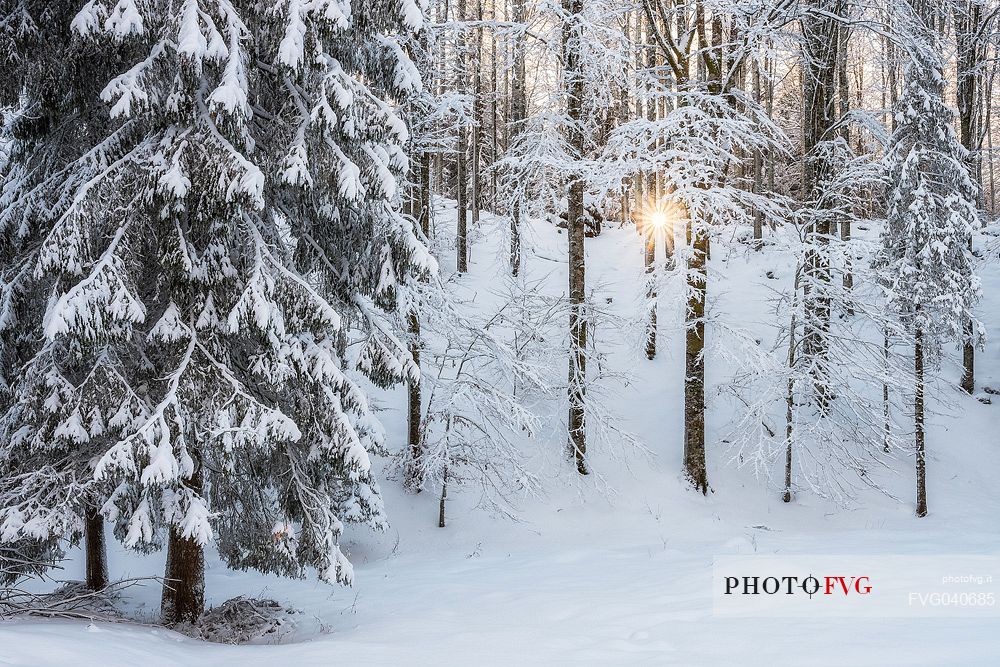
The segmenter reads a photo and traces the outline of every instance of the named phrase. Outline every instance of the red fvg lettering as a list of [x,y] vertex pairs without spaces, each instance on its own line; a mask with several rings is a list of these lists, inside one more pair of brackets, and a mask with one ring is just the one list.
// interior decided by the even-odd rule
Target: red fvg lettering
[[831,595],[837,592],[838,584],[844,595],[850,594],[852,590],[857,594],[866,595],[870,593],[872,587],[868,585],[869,577],[865,576],[860,577],[826,576],[824,594]]

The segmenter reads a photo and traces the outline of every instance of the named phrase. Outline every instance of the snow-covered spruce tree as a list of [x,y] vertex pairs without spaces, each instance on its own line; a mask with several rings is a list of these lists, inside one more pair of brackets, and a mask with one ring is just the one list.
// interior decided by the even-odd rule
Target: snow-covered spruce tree
[[969,157],[953,131],[954,113],[944,102],[945,83],[940,38],[928,17],[931,8],[920,0],[912,5],[900,5],[896,25],[909,58],[904,67],[904,90],[895,114],[897,125],[886,156],[890,182],[887,218],[882,237],[883,255],[880,259],[888,302],[914,337],[914,425],[917,487],[916,515],[927,515],[925,431],[925,373],[940,356],[942,340],[961,340],[965,321],[974,321],[971,310],[979,296],[979,281],[974,275],[970,240],[980,223],[976,187],[967,167]]
[[103,343],[69,345],[44,339],[42,317],[53,289],[53,276],[36,271],[40,247],[72,203],[79,188],[107,167],[107,159],[132,137],[129,125],[114,128],[99,94],[103,84],[116,71],[127,50],[98,56],[97,48],[74,37],[70,26],[78,7],[65,4],[29,0],[6,5],[0,19],[0,107],[5,107],[0,143],[5,153],[0,170],[0,467],[0,542],[19,545],[21,555],[34,553],[34,563],[50,563],[61,556],[64,545],[86,535],[87,585],[96,590],[107,585],[101,487],[93,478],[93,464],[114,427],[103,423],[102,414],[127,402],[106,375],[109,360]]
[[[213,539],[228,565],[298,576],[314,566],[323,580],[350,583],[352,568],[337,544],[345,521],[385,524],[368,453],[381,450],[382,432],[359,386],[349,378],[349,361],[382,386],[417,373],[405,345],[393,333],[393,321],[405,305],[409,281],[432,264],[409,223],[393,209],[397,179],[405,168],[406,129],[386,101],[418,84],[411,65],[391,34],[419,27],[420,11],[409,0],[361,4],[278,2],[266,7],[200,0],[166,3],[89,1],[72,20],[72,28],[95,49],[92,57],[128,61],[100,90],[120,140],[103,151],[99,170],[79,182],[40,248],[34,272],[55,282],[42,325],[48,344],[73,349],[103,346],[99,377],[111,404],[67,406],[62,422],[79,441],[101,433],[109,438],[94,471],[108,493],[103,509],[128,547],[155,548],[167,532],[168,552],[162,614],[166,622],[193,621],[203,609],[203,546]],[[358,357],[346,359],[347,340],[362,335]],[[49,393],[72,388],[58,383]]]

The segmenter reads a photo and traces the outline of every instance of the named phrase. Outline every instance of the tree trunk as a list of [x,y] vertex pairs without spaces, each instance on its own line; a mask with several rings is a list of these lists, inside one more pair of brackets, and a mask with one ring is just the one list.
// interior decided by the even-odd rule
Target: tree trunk
[[[457,151],[457,203],[458,213],[456,247],[457,259],[457,272],[462,273],[468,272],[468,206],[467,159],[468,141],[467,136],[468,132],[465,120],[459,120]],[[459,64],[456,90],[463,93],[466,89],[465,82],[467,61],[465,31],[465,26],[460,26],[456,47],[458,51],[457,58]],[[458,0],[457,5],[458,21],[463,23],[466,19],[466,0]]]
[[794,394],[794,381],[788,378],[786,390],[786,441],[785,464],[784,491],[782,498],[783,502],[790,503],[792,499],[792,476],[793,454],[793,416]]
[[825,410],[829,396],[826,362],[830,321],[830,267],[828,246],[831,233],[831,221],[821,189],[831,176],[832,166],[819,146],[832,138],[836,66],[839,49],[837,12],[840,5],[832,0],[816,0],[815,7],[822,12],[802,20],[804,55],[803,60],[804,120],[803,137],[806,160],[803,172],[803,194],[811,207],[811,218],[806,231],[806,252],[804,298],[805,313],[803,351],[809,359],[815,396],[821,409]]
[[458,144],[457,169],[458,190],[457,195],[457,211],[458,215],[457,224],[456,252],[457,258],[456,268],[459,273],[466,273],[468,269],[468,210],[466,174],[466,131],[464,124],[459,130]]
[[[176,526],[171,525],[169,532],[166,564],[161,602],[161,618],[165,625],[196,622],[204,612],[204,548],[196,541],[181,535]],[[188,483],[188,488],[195,493],[202,492],[202,474],[200,463],[196,461],[196,469]]]
[[646,233],[645,256],[645,270],[648,283],[647,294],[649,313],[645,351],[648,360],[655,359],[657,342],[657,309],[656,304],[657,294],[655,284],[655,249],[656,231],[655,227],[650,226]]
[[[887,36],[885,40],[885,60],[887,64],[886,79],[890,106],[889,121],[890,132],[894,134],[897,129],[897,122],[894,110],[898,102],[897,77],[897,66],[895,46]],[[890,401],[890,391],[887,379],[883,381],[883,453],[890,453],[891,420]],[[889,328],[885,327],[883,331],[883,350],[884,370],[888,379],[889,372],[890,348]],[[887,22],[891,31],[892,27],[891,20],[892,12],[887,12]]]
[[[501,87],[502,93],[501,98],[503,106],[502,117],[504,121],[502,125],[502,138],[503,152],[505,153],[509,150],[511,142],[512,95],[511,66],[514,63],[517,39],[503,39],[502,44],[504,65],[501,69]],[[507,21],[516,22],[513,17],[513,13],[511,0],[503,0],[504,16]]]
[[[954,8],[956,51],[956,95],[961,143],[969,152],[969,169],[971,178],[982,188],[981,173],[977,163],[982,136],[980,129],[982,121],[982,109],[979,90],[981,86],[982,75],[980,71],[983,66],[983,38],[979,36],[982,20],[980,3],[967,0],[956,4]],[[960,387],[969,394],[973,393],[975,388],[975,368],[974,327],[970,318],[963,327],[963,374]],[[982,196],[979,201],[984,204]]]
[[[848,45],[850,30],[848,26],[841,24],[838,28],[838,39],[837,70],[839,101],[839,117],[842,124],[841,129],[842,137],[849,148],[850,145],[850,129],[846,121],[846,117],[850,109],[849,84],[847,63]],[[842,282],[844,289],[850,291],[853,287],[853,275],[851,265],[850,253],[845,250],[845,264]],[[849,212],[840,222],[840,239],[845,243],[850,242],[852,230],[851,216]],[[853,316],[853,311],[849,310],[848,314]]]
[[786,393],[786,443],[785,468],[784,491],[782,498],[783,502],[788,503],[792,501],[792,475],[793,453],[793,416],[794,394],[794,381],[790,378],[787,382]]
[[[643,114],[643,101],[640,92],[642,81],[644,42],[643,32],[644,18],[641,12],[637,10],[634,17],[634,34],[633,38],[634,62],[634,79],[633,83],[634,97],[634,113],[636,118],[641,118]],[[645,190],[645,175],[641,171],[633,176],[635,208],[636,214],[634,218],[637,233],[643,236],[645,223],[644,218],[649,204]]]
[[[515,136],[522,131],[527,115],[525,45],[525,38],[524,34],[517,34],[514,45],[514,55],[511,85],[511,123]],[[519,275],[521,267],[521,230],[523,211],[519,199],[511,212],[511,238],[510,259],[511,273],[515,278]],[[514,0],[512,7],[513,17],[513,22],[522,26],[526,21],[525,0]]]
[[[405,482],[406,487],[412,491],[419,492],[422,488],[424,483],[422,468],[423,447],[421,422],[422,410],[420,380],[408,382],[408,446],[410,454]],[[414,205],[416,218],[425,237],[429,236],[430,209],[432,205],[430,187],[430,153],[424,152],[419,155],[418,163],[418,187],[415,192]],[[414,362],[419,369],[420,364],[421,334],[419,317],[414,313],[410,313],[408,320],[411,338],[409,349]]]
[[[482,28],[477,25],[475,52],[473,60],[473,115],[471,149],[472,154],[471,185],[472,190],[471,199],[471,222],[474,228],[478,226],[480,219],[480,211],[482,207],[481,184],[482,120],[484,116],[482,98],[482,53],[483,49]],[[483,18],[482,0],[477,0],[476,13],[476,20],[481,23]]]
[[916,513],[919,518],[927,515],[925,438],[924,427],[924,366],[923,333],[922,329],[918,327],[915,334],[914,351],[915,385],[914,410],[915,426],[916,474],[916,482],[917,486],[916,497],[917,502]]
[[[773,121],[774,102],[775,94],[775,59],[769,56],[764,60],[768,68],[767,95],[766,110],[768,119]],[[775,189],[775,155],[769,149],[766,169],[767,173],[767,187],[769,193],[773,193]]]
[[445,512],[446,508],[448,477],[448,469],[446,465],[443,472],[441,493],[439,499],[439,505],[438,528],[446,528]]
[[[882,382],[883,404],[883,449],[884,453],[890,453],[891,422],[890,403],[890,391],[887,379]],[[884,372],[888,378],[890,370],[889,366],[890,352],[890,341],[888,328],[886,327],[883,332],[883,350]]]
[[[422,409],[420,380],[408,382],[408,439],[409,457],[405,485],[408,490],[419,493],[422,489],[424,480],[423,475]],[[409,348],[415,364],[419,367],[420,361],[420,327],[419,318],[412,313],[409,317],[409,325],[412,341]]]
[[431,212],[433,204],[431,190],[431,153],[425,152],[420,155],[420,208],[418,221],[421,230],[426,238],[430,238],[430,226]]
[[[656,50],[654,34],[655,27],[651,18],[647,16],[645,41],[646,45],[645,54],[645,67],[648,77],[647,81],[645,106],[646,120],[653,124],[657,118],[657,92],[654,82],[657,78],[655,74],[656,68]],[[647,200],[646,205],[649,210],[656,210],[659,205],[659,192],[657,186],[657,169],[653,168],[647,173],[645,186]]]
[[[686,233],[690,251],[686,273],[685,350],[684,405],[684,463],[686,475],[696,489],[707,495],[708,490],[705,444],[705,308],[707,296],[707,265],[709,250],[709,234],[708,223],[699,212],[697,217],[689,216]],[[723,40],[721,25],[713,21],[711,48],[707,56],[698,59],[698,74],[707,84],[708,92],[715,95],[723,94],[722,84]],[[695,26],[699,35],[705,35],[705,10],[696,4]],[[679,88],[687,84],[687,80],[678,82]],[[712,186],[706,182],[703,187]]]
[[86,587],[93,591],[103,590],[109,583],[106,548],[104,521],[102,514],[95,509],[87,513],[85,527],[86,571]]
[[964,336],[963,347],[963,374],[961,382],[961,388],[967,393],[972,394],[975,389],[975,349],[973,341],[975,334],[972,321],[969,318],[963,325]]
[[[436,151],[433,155],[433,162],[434,186],[437,192],[445,192],[446,176],[445,172],[447,163],[444,152]],[[434,57],[437,71],[445,73],[449,57],[446,39],[440,39],[436,45]],[[450,18],[450,0],[435,3],[434,15],[436,24],[447,23]],[[445,76],[436,77],[435,93],[439,97],[445,93],[448,82]]]
[[[760,195],[762,188],[762,153],[758,150],[754,151],[752,164],[753,174],[753,189],[754,193]],[[752,247],[759,251],[763,247],[762,238],[763,216],[759,208],[754,209],[753,226],[753,242]],[[761,104],[761,77],[760,66],[755,64],[753,72],[753,77],[754,99],[757,104]]]
[[[992,216],[996,216],[997,211],[996,200],[996,179],[993,155],[994,141],[993,143],[992,120],[993,103],[985,103],[984,126],[985,138],[987,143],[986,154],[989,158],[987,164],[989,183],[989,211]],[[995,51],[986,84],[986,88],[983,92],[984,99],[993,100],[993,92],[998,71],[1000,67],[1000,60],[996,56]],[[984,194],[984,208],[986,203]],[[980,173],[980,177],[984,176]]]
[[687,299],[685,351],[684,411],[685,415],[684,444],[684,461],[686,473],[693,485],[705,495],[708,489],[705,444],[705,366],[704,362],[705,340],[705,310],[707,277],[706,262],[708,247],[708,232],[703,223],[691,220],[692,248],[687,271]]
[[[500,213],[497,205],[499,198],[498,171],[494,168],[500,154],[498,122],[499,118],[498,108],[499,96],[499,76],[497,62],[497,40],[495,36],[490,39],[491,49],[490,48],[491,65],[490,102],[491,135],[490,162],[491,171],[490,194],[490,209],[493,214]],[[496,5],[496,0],[494,0],[492,11],[494,21],[498,20]]]
[[796,347],[797,313],[800,285],[801,267],[797,265],[793,287],[793,295],[792,312],[790,320],[789,337],[787,353],[787,365],[789,376],[786,385],[786,433],[785,480],[783,502],[788,503],[792,501],[793,428],[794,398],[794,380],[792,376],[796,362],[795,351]]
[[[567,218],[570,316],[570,346],[568,380],[568,397],[569,401],[568,430],[570,450],[580,474],[587,474],[585,414],[587,323],[585,300],[585,255],[584,182],[579,174],[573,174],[569,185]],[[576,160],[582,159],[584,154],[584,136],[580,123],[584,90],[580,38],[577,25],[583,10],[583,0],[563,0],[563,9],[566,15],[563,26],[564,69],[567,91],[567,112],[570,122],[568,142]]]

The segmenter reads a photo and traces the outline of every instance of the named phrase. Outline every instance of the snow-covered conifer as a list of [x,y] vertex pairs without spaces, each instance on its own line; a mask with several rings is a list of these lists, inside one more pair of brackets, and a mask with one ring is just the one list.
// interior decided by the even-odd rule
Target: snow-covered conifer
[[103,419],[129,402],[115,382],[112,358],[103,342],[89,343],[47,340],[42,332],[43,314],[55,288],[54,276],[37,270],[40,248],[72,204],[79,189],[108,166],[108,158],[130,139],[131,127],[114,128],[98,92],[119,65],[118,53],[96,58],[96,48],[75,38],[70,26],[77,9],[67,4],[27,1],[3,18],[0,34],[0,106],[5,107],[0,143],[5,153],[0,173],[0,433],[0,541],[21,544],[22,554],[38,549],[44,556],[37,561],[50,563],[61,554],[65,538],[73,542],[86,532],[88,585],[101,589],[107,582],[103,545],[104,532],[99,510],[103,492],[92,476],[95,458],[115,428]]
[[925,402],[924,381],[928,366],[939,357],[943,340],[961,340],[966,321],[975,321],[971,311],[979,295],[979,280],[975,277],[971,243],[972,235],[981,224],[977,203],[978,190],[968,171],[968,153],[957,138],[953,125],[954,113],[944,100],[945,85],[942,46],[926,4],[900,5],[897,23],[909,57],[905,65],[903,93],[895,113],[896,127],[886,157],[890,188],[886,224],[882,235],[883,253],[880,262],[888,302],[914,337],[914,401],[916,466],[917,470],[917,515],[927,515],[924,427]]
[[[105,391],[104,403],[72,400],[82,378],[57,376],[17,399],[26,425],[52,415],[32,407],[43,389],[57,398],[57,436],[78,442],[103,437],[94,475],[107,493],[102,509],[127,547],[154,548],[170,535],[163,607],[165,621],[194,620],[203,608],[202,547],[213,540],[228,565],[300,577],[311,566],[324,581],[351,583],[353,569],[337,543],[347,520],[383,526],[385,518],[369,455],[382,450],[382,430],[353,375],[353,366],[382,386],[417,374],[405,344],[393,331],[407,308],[409,283],[433,265],[411,223],[396,211],[397,181],[407,165],[402,146],[408,134],[391,103],[420,82],[394,35],[420,26],[420,10],[412,0],[365,3],[279,1],[251,8],[228,0],[186,0],[171,4],[90,0],[66,19],[95,62],[121,60],[113,75],[92,72],[113,124],[104,138],[98,168],[77,180],[38,251],[31,271],[54,284],[39,327],[48,348],[100,350],[101,362],[89,378]],[[346,342],[360,337],[357,355],[348,356]]]

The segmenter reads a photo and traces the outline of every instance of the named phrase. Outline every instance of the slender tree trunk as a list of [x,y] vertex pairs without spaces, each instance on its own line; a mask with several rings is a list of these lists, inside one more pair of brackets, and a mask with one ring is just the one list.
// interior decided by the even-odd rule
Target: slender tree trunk
[[[685,349],[684,404],[684,465],[686,475],[695,488],[706,495],[708,490],[705,442],[705,308],[707,296],[707,265],[709,249],[709,234],[708,223],[700,213],[697,217],[689,215],[686,231],[686,240],[690,248],[686,274]],[[721,95],[721,30],[716,32],[714,22],[710,56],[698,58],[697,71],[701,81],[707,82],[708,91],[712,94]],[[705,10],[696,3],[694,19],[698,35],[705,35]],[[678,87],[685,87],[690,72],[689,65],[685,60],[686,73],[682,71]],[[717,65],[710,81],[708,64],[714,60]]]
[[[888,381],[887,379],[882,382],[883,404],[883,451],[890,454],[891,423],[890,402],[890,393]],[[886,327],[883,332],[883,350],[884,372],[887,378],[889,374],[890,344],[889,331]]]
[[996,194],[996,180],[994,162],[992,157],[994,148],[993,135],[991,124],[987,124],[986,134],[987,144],[987,149],[990,156],[988,164],[988,168],[990,184],[990,212],[994,217],[997,213]]
[[[205,564],[203,547],[194,540],[183,536],[176,526],[171,526],[169,530],[167,557],[161,603],[161,615],[163,624],[193,623],[198,620],[204,611],[204,568]],[[195,493],[202,493],[202,474],[200,461],[196,461],[196,469],[188,483],[188,488]]]
[[987,166],[989,177],[989,211],[991,215],[995,216],[997,212],[996,199],[996,184],[993,151],[992,113],[993,109],[993,93],[1000,63],[1000,55],[995,47],[991,60],[992,64],[984,93],[985,103],[985,110],[984,129],[987,146],[988,161]]
[[[883,359],[886,378],[883,382],[883,453],[890,453],[890,443],[891,433],[890,390],[888,381],[891,347],[888,326],[883,331]],[[890,107],[889,120],[890,133],[894,134],[897,129],[897,122],[895,112],[898,100],[897,77],[897,64],[895,46],[890,39],[886,38],[885,47],[887,67],[886,76]],[[892,27],[891,20],[892,12],[887,12],[887,20],[891,33]]]
[[439,507],[438,528],[446,528],[445,513],[447,495],[448,475],[448,470],[446,465],[443,476],[441,492],[439,500]]
[[[524,34],[518,33],[513,46],[513,70],[511,74],[511,126],[515,135],[523,130],[523,126],[527,116],[526,75],[526,46]],[[511,212],[511,237],[510,262],[512,275],[516,277],[520,274],[522,260],[521,253],[521,229],[523,213],[520,197]],[[526,21],[525,0],[514,0],[512,6],[513,22],[522,26]]]
[[786,395],[786,442],[785,465],[784,490],[782,498],[783,502],[788,503],[792,501],[792,476],[793,454],[793,416],[794,394],[794,382],[791,378],[787,380]]
[[[587,338],[588,331],[585,298],[585,252],[584,183],[580,174],[574,174],[569,186],[567,218],[570,316],[570,347],[568,381],[569,412],[568,425],[570,449],[580,474],[587,474],[586,452],[585,399],[586,386]],[[563,0],[563,9],[566,14],[563,25],[564,71],[567,89],[567,112],[570,122],[568,142],[575,159],[582,159],[584,152],[584,136],[580,124],[584,87],[578,22],[583,10],[583,0]]]
[[[753,192],[759,195],[762,189],[762,156],[760,151],[754,151],[752,164],[753,174]],[[763,215],[759,208],[754,209],[753,226],[753,248],[759,251],[763,246],[762,242],[763,226]],[[753,79],[754,99],[757,104],[761,104],[761,85],[760,66],[755,64],[753,72]]]
[[[490,55],[491,67],[490,90],[490,128],[491,132],[490,167],[494,167],[500,153],[499,140],[499,130],[498,126],[499,120],[498,106],[499,102],[499,84],[497,35],[493,32],[490,37]],[[495,216],[498,212],[498,173],[496,169],[491,169],[490,194],[490,210]],[[497,7],[498,0],[492,0],[491,7],[491,16],[495,23],[500,19]]]
[[432,162],[430,153],[425,152],[420,155],[420,178],[421,206],[418,220],[420,228],[426,238],[430,238],[430,222],[433,203],[431,189],[431,170]]
[[[472,154],[471,186],[472,190],[471,201],[471,220],[473,227],[478,227],[482,205],[481,184],[482,120],[484,116],[482,94],[482,56],[483,48],[482,27],[476,27],[476,37],[475,54],[473,60],[473,118],[471,148]],[[481,23],[483,18],[482,0],[477,0],[476,9],[476,20]]]
[[[746,70],[745,63],[729,63],[730,50],[740,43],[741,38],[739,24],[733,23],[726,28],[728,32],[724,46],[720,52],[720,56],[723,60],[722,74],[729,78],[729,87],[743,91],[747,91]],[[734,145],[732,149],[735,158],[731,170],[739,187],[743,189],[743,185],[749,165],[746,162],[746,154],[741,145]],[[746,115],[746,106],[739,97],[732,97],[730,102],[737,114]],[[717,17],[713,24],[713,32],[717,30],[721,33],[723,29],[721,18]],[[720,41],[717,37],[715,41]]]
[[89,512],[86,517],[85,530],[86,570],[86,587],[93,591],[102,590],[108,586],[109,579],[106,550],[104,519],[100,512],[95,509]]
[[511,217],[511,238],[510,259],[511,273],[513,277],[519,276],[522,262],[521,251],[520,224],[523,212],[519,202],[515,207],[514,211]]
[[[767,94],[766,111],[769,120],[773,120],[773,112],[775,92],[775,63],[774,58],[768,56],[765,62],[768,68]],[[769,193],[773,193],[775,189],[775,158],[773,151],[769,151],[766,169],[767,173],[767,187]]]
[[[656,71],[656,49],[654,35],[655,27],[652,20],[647,17],[646,30],[645,68],[648,74],[648,81],[646,89],[646,120],[652,124],[657,118],[657,92],[655,82],[658,78]],[[657,186],[657,170],[653,169],[647,173],[645,186],[647,199],[647,206],[655,209],[659,204],[659,192]]]
[[[434,189],[441,194],[449,191],[444,188],[447,181],[445,171],[449,167],[444,152],[438,151],[433,154]],[[435,49],[436,72],[445,72],[449,55],[447,39],[440,39]],[[450,0],[446,0],[434,4],[435,22],[439,24],[448,22],[450,18]],[[440,96],[444,94],[448,82],[445,76],[437,76],[435,84],[436,95]]]
[[[887,74],[888,89],[890,110],[890,129],[894,133],[897,125],[894,111],[898,103],[899,98],[898,69],[898,62],[897,58],[896,47],[892,40],[887,38],[885,46],[886,50],[886,59],[888,63]],[[887,24],[892,31],[892,12],[887,12]]]
[[684,454],[685,470],[693,485],[704,494],[708,490],[705,444],[705,311],[707,274],[706,263],[708,248],[708,231],[702,222],[692,220],[692,249],[688,265],[685,353],[684,409],[685,413]]
[[794,383],[793,374],[796,362],[795,349],[796,351],[797,313],[799,297],[801,270],[801,266],[796,266],[795,278],[793,285],[793,295],[792,312],[790,320],[789,337],[787,353],[787,367],[790,374],[786,384],[786,431],[785,480],[783,498],[783,502],[788,503],[792,501],[792,482],[794,405]]
[[961,382],[961,388],[967,393],[972,394],[975,389],[975,348],[974,343],[975,333],[973,323],[971,319],[967,319],[963,326],[964,339],[963,344],[963,374]]
[[[850,125],[845,121],[850,109],[849,83],[847,62],[850,28],[842,23],[838,28],[838,37],[837,72],[839,99],[839,117],[841,121],[841,133],[846,144],[850,147]],[[848,291],[853,288],[853,275],[851,265],[850,252],[845,250],[845,264],[842,282],[844,288]],[[851,214],[849,213],[840,220],[840,240],[847,244],[851,238],[852,229]],[[849,311],[848,315],[853,315],[853,311]]]
[[651,360],[655,358],[657,342],[657,295],[655,283],[655,255],[656,227],[650,226],[646,233],[645,254],[645,270],[648,283],[647,294],[649,317],[647,324],[647,333],[645,350],[647,359]]
[[467,172],[466,165],[466,130],[464,126],[459,129],[457,167],[458,190],[457,195],[457,213],[458,213],[456,246],[457,260],[456,268],[459,273],[466,273],[468,269],[468,209],[466,176]]
[[916,496],[917,503],[916,512],[918,517],[927,516],[925,435],[924,428],[924,364],[923,333],[922,329],[918,327],[915,334],[914,351],[915,385],[914,410],[915,424],[916,478],[917,487]]
[[[420,380],[408,382],[408,445],[410,456],[406,473],[405,486],[412,491],[421,492],[423,485],[423,471],[422,410],[422,401]],[[425,237],[429,235],[431,207],[430,171],[431,161],[429,152],[421,152],[416,160],[417,168],[417,186],[414,190],[412,214],[416,219]],[[414,362],[419,369],[421,360],[421,333],[419,317],[412,312],[408,318],[408,323],[411,340],[409,349]]]
[[[969,152],[969,171],[972,178],[982,189],[981,172],[977,164],[982,138],[980,130],[982,119],[982,108],[979,102],[982,76],[979,70],[985,65],[982,61],[983,49],[979,32],[982,28],[981,5],[971,0],[964,0],[953,7],[956,47],[956,95],[961,143]],[[963,374],[960,385],[963,390],[971,394],[975,389],[975,333],[973,323],[970,317],[963,326]],[[979,203],[984,203],[982,196]]]
[[[511,71],[515,60],[516,44],[519,40],[523,41],[523,37],[519,36],[513,39],[504,39],[502,45],[504,65],[501,69],[501,81],[503,112],[502,135],[503,153],[510,149],[512,135],[512,96],[513,96]],[[505,21],[517,23],[513,12],[511,0],[503,0],[504,13]]]
[[[409,456],[405,484],[408,489],[414,492],[421,492],[423,485],[423,452],[422,429],[422,401],[420,380],[408,382],[408,440]],[[419,368],[421,351],[420,340],[420,325],[419,318],[412,313],[409,317],[409,326],[411,338],[409,349],[415,363]]]
[[[468,272],[468,178],[467,169],[468,133],[466,120],[461,120],[458,129],[457,154],[457,201],[458,213],[456,247],[457,259],[457,272],[462,273]],[[457,91],[462,92],[466,91],[465,79],[467,72],[467,60],[465,30],[464,25],[459,27],[459,35],[457,41],[457,60],[459,64],[457,76]],[[466,0],[458,0],[457,5],[458,21],[463,23],[466,19]]]
[[[657,230],[655,225],[649,224],[644,228],[645,240],[644,262],[648,283],[647,297],[649,302],[645,351],[648,359],[654,359],[656,352],[657,329],[656,294],[654,282],[656,239]],[[645,65],[649,78],[646,101],[646,118],[651,124],[657,120],[657,111],[658,93],[653,82],[659,80],[659,76],[654,74],[657,64],[657,51],[654,33],[655,27],[652,20],[647,16],[645,42],[647,46],[645,50]],[[661,201],[660,179],[657,170],[651,170],[647,175],[645,187],[648,200],[646,204],[650,214],[660,209]]]
[[[643,71],[644,35],[643,31],[644,19],[643,14],[637,10],[634,16],[634,35],[632,43],[634,54],[634,79],[633,83],[634,101],[634,112],[635,118],[643,118],[643,103],[641,91],[643,83]],[[648,195],[645,191],[645,173],[639,172],[634,175],[635,221],[636,231],[641,237],[644,233],[645,222],[644,217],[648,212],[649,201],[647,201]]]

